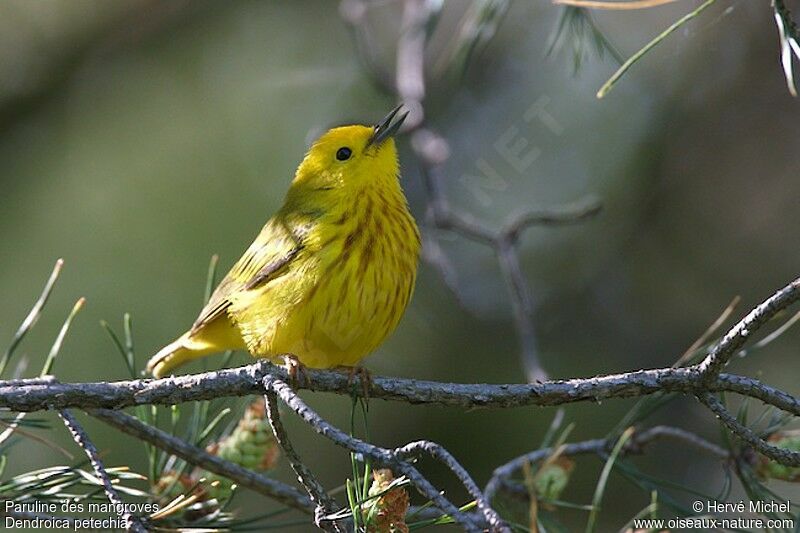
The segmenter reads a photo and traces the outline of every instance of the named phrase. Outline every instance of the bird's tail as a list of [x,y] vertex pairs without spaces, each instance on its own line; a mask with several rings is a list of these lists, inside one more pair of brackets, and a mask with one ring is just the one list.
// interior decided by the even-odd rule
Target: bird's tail
[[159,378],[169,374],[171,370],[192,360],[218,351],[217,347],[201,339],[191,338],[188,332],[164,347],[149,360],[146,367],[146,371],[152,374],[154,377]]
[[226,317],[211,322],[198,330],[188,332],[164,347],[149,360],[146,367],[146,371],[159,378],[170,374],[172,370],[192,360],[204,357],[211,354],[231,349],[243,349],[245,345],[238,331]]

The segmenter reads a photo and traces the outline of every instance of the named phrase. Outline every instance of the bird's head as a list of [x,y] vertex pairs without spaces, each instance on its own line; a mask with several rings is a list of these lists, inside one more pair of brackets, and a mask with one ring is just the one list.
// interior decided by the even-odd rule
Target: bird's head
[[384,183],[386,179],[396,181],[399,170],[397,151],[393,137],[397,132],[408,113],[398,114],[401,106],[398,106],[378,124],[374,126],[354,125],[333,128],[325,133],[312,145],[298,169],[294,179],[292,188],[298,193],[309,194],[319,191],[336,191],[350,193],[355,193],[373,184]]

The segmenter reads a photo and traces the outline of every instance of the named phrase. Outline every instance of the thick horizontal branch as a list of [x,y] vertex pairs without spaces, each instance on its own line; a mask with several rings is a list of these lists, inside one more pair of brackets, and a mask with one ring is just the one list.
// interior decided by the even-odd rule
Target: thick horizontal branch
[[[703,383],[703,377],[696,367],[644,370],[594,377],[552,381],[535,384],[459,384],[390,377],[373,376],[368,389],[370,397],[416,404],[430,404],[468,408],[485,407],[551,406],[574,402],[643,396],[660,391],[688,394],[728,391],[755,398],[800,417],[800,399],[746,376],[721,374],[708,383]],[[286,370],[264,360],[253,364],[237,368],[169,378],[87,383],[60,383],[55,380],[26,382],[0,382],[0,408],[23,412],[70,408],[94,408],[117,409],[136,405],[153,404],[165,405],[224,397],[236,397],[263,393],[262,380],[268,375],[283,380],[288,379]],[[354,387],[344,372],[308,369],[308,375],[314,391],[344,394],[360,394],[361,386]]]

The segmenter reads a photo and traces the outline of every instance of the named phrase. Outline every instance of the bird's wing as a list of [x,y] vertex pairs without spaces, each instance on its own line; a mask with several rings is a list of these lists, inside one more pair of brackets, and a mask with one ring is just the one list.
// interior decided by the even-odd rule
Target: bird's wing
[[284,220],[272,219],[264,227],[259,235],[216,288],[213,294],[193,325],[190,334],[199,330],[207,324],[224,315],[232,304],[232,296],[238,293],[256,289],[281,275],[298,255],[303,246],[300,238]]

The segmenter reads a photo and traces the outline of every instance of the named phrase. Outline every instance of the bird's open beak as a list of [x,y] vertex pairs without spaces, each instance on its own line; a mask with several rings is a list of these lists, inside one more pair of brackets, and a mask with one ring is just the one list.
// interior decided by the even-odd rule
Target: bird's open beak
[[371,146],[379,146],[387,139],[395,135],[401,126],[408,114],[408,112],[402,113],[393,123],[393,120],[402,107],[402,103],[395,108],[374,128],[374,132],[367,143],[367,148]]

